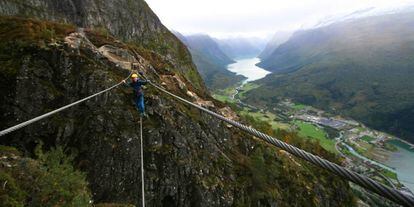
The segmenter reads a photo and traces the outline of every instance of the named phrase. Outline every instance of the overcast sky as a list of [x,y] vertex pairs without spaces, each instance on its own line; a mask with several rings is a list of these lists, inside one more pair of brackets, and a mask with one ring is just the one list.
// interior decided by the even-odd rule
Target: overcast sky
[[321,19],[331,16],[343,15],[358,10],[371,7],[390,8],[410,4],[414,4],[414,0],[146,0],[149,5],[162,21],[168,28],[185,34],[202,33],[206,33],[216,37],[241,36],[258,36],[262,37],[271,35],[277,31],[295,30],[304,26],[315,24]]

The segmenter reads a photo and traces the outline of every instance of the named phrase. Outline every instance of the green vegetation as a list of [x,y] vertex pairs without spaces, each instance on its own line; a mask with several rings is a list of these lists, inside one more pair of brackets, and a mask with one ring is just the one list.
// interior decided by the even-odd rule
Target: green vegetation
[[176,32],[177,37],[185,44],[187,45],[192,56],[193,61],[197,67],[198,71],[203,79],[206,85],[213,91],[227,88],[233,86],[245,78],[227,70],[227,65],[235,62],[228,57],[221,50],[217,44],[212,38],[207,35],[196,35],[184,36]]
[[291,107],[297,110],[301,110],[307,107],[306,106],[306,105],[295,103],[293,107]]
[[86,176],[82,173],[74,169],[72,165],[73,160],[73,156],[66,156],[61,148],[57,148],[45,153],[38,147],[36,151],[37,156],[37,160],[20,157],[20,153],[16,150],[12,148],[2,146],[0,149],[0,156],[9,158],[1,160],[0,173],[0,182],[4,185],[0,190],[0,205],[5,207],[10,206],[90,206],[91,197],[86,180]]
[[[233,109],[243,116],[251,116],[258,120],[266,122],[271,125],[273,129],[282,129],[287,130],[290,128],[290,124],[284,123],[277,121],[279,117],[275,114],[271,112],[267,111],[253,110],[248,107],[233,107]],[[218,100],[230,104],[234,104],[238,98],[248,91],[258,87],[258,84],[246,83],[239,91],[235,99],[229,98],[236,93],[236,89],[237,85],[230,87],[224,88],[226,89],[217,90],[213,97]]]
[[233,85],[235,86],[231,86],[224,89],[218,89],[214,91],[213,97],[216,99],[225,103],[225,102],[234,103],[236,102],[236,100],[231,98],[236,92],[236,88],[238,84]]
[[[312,124],[306,122],[298,121],[294,121],[293,124],[297,125],[299,130],[299,135],[306,138],[311,138],[315,140],[320,143],[323,148],[331,152],[336,153],[335,144],[334,140],[330,139],[328,135],[324,130],[319,128]],[[290,130],[292,124],[279,121],[277,115],[268,111],[254,110],[247,107],[243,107],[241,108],[237,107],[233,108],[239,115],[247,117],[252,117],[252,119],[268,123],[274,130],[281,129],[286,130]],[[229,87],[223,90],[220,90],[220,94],[214,94],[213,97],[221,101],[229,103],[235,103],[235,100],[233,100],[229,97],[235,93],[235,87]],[[248,83],[244,84],[237,97],[243,96],[247,92],[260,86],[253,83]],[[295,104],[294,109],[302,109],[308,106],[301,104]]]
[[381,173],[385,176],[392,179],[397,180],[398,180],[397,174],[388,170],[384,169],[383,168]]
[[225,103],[235,103],[235,100],[230,98],[229,96],[225,95],[213,94],[213,98],[215,98],[215,99]]
[[299,135],[306,138],[311,138],[317,140],[322,147],[327,150],[333,153],[337,153],[336,149],[335,148],[335,141],[331,139],[329,139],[325,131],[322,129],[312,124],[306,122],[300,121],[296,121],[292,122],[299,128]]
[[243,116],[252,116],[254,119],[266,122],[271,125],[273,129],[281,129],[288,130],[290,127],[290,125],[285,123],[279,122],[281,121],[276,121],[277,116],[274,114],[270,112],[266,111],[267,112],[262,112],[258,111],[254,112],[249,109],[245,107],[244,106],[243,110],[239,111],[239,114]]
[[[333,196],[346,186],[346,192],[350,190],[348,186],[337,178],[327,178],[324,176],[329,174],[328,172],[295,158],[284,151],[257,140],[252,148],[251,152],[246,155],[237,155],[236,160],[239,162],[237,182],[237,189],[246,188],[248,193],[235,198],[236,206],[249,206],[248,204],[256,203],[266,204],[266,200],[270,200],[283,201],[281,206],[321,206],[323,201],[318,199],[316,193],[306,189],[324,189],[324,195]],[[272,126],[266,122],[260,120],[248,115],[244,115],[242,120],[262,132],[281,139],[286,142],[335,162],[337,161],[334,154],[328,152],[318,145],[318,144],[302,138],[295,133],[281,130],[274,130]],[[347,197],[341,205],[348,206],[353,206],[354,202],[353,198]],[[327,186],[338,190],[325,191]],[[292,197],[292,192],[296,195],[302,195]],[[316,179],[316,182],[308,182]]]
[[253,83],[249,82],[249,83],[244,84],[240,90],[239,91],[238,97],[241,99],[244,99],[247,92],[253,89],[255,89],[259,87],[260,85]]
[[68,34],[75,31],[75,27],[73,25],[56,23],[45,21],[40,21],[15,17],[0,17],[0,39],[4,42],[14,41],[22,43],[35,43],[44,44],[48,42],[52,42],[59,39],[61,40]]
[[405,139],[414,142],[414,104],[414,95],[412,91],[414,84],[411,80],[414,75],[414,59],[412,55],[414,51],[414,47],[409,47],[414,41],[412,22],[414,21],[414,14],[410,12],[363,18],[357,20],[338,23],[315,29],[302,31],[293,36],[282,49],[261,62],[260,66],[275,72],[256,83],[262,86],[251,91],[244,101],[248,103],[263,103],[270,106],[278,100],[289,98],[297,102],[323,109],[328,112],[345,115],[363,123],[370,128],[388,132]]
[[360,138],[361,139],[367,142],[370,142],[375,140],[376,139],[370,136],[365,135]]
[[396,146],[403,148],[409,151],[414,151],[414,149],[409,145],[397,139],[392,139],[387,142],[387,144],[389,144],[392,146],[388,146],[392,149],[395,149],[392,151],[396,151],[399,149]]
[[394,152],[398,151],[398,148],[394,145],[388,142],[387,141],[384,145],[384,148],[387,150],[392,151],[390,152]]
[[209,59],[204,56],[204,53],[195,50],[191,50],[193,60],[196,65],[199,72],[204,81],[209,88],[214,91],[216,90],[223,89],[230,87],[237,84],[239,82],[244,79],[244,77],[236,74],[227,70],[227,64],[220,64]]

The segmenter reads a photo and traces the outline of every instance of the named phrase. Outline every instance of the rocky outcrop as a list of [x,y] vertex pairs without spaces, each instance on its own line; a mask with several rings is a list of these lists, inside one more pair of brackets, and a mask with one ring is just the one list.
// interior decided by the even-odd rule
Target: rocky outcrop
[[161,23],[159,19],[148,6],[144,0],[61,0],[57,1],[53,0],[0,0],[0,15],[29,17],[41,19],[74,24],[80,27],[93,28],[103,34],[110,34],[124,41],[135,43],[140,46],[155,51],[163,56],[165,60],[171,63],[171,70],[178,72],[188,79],[204,96],[207,92],[203,82],[191,60],[191,56],[186,47]]

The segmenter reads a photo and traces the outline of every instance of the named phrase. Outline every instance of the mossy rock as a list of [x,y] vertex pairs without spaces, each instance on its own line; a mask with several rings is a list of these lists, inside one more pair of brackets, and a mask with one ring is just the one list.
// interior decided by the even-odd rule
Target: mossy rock
[[0,192],[0,206],[7,207],[23,207],[25,203],[25,201],[27,194],[16,184],[16,180],[6,172],[1,172],[0,170],[0,185],[1,183]]
[[2,42],[17,41],[28,44],[33,43],[39,44],[40,43],[51,42],[61,40],[69,34],[75,31],[76,27],[72,25],[68,24],[57,23],[46,21],[41,21],[32,19],[28,19],[16,17],[8,17],[0,16],[0,39]]

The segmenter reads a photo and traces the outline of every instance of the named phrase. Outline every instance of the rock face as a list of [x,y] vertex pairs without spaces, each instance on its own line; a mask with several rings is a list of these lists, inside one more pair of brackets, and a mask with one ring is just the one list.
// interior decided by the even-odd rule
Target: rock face
[[[308,168],[300,168],[289,158],[264,144],[221,123],[209,116],[173,100],[150,86],[145,91],[148,116],[143,123],[146,202],[148,206],[301,206],[348,206],[353,204],[348,184],[324,171],[299,161]],[[100,33],[99,30],[81,29],[75,26],[13,17],[0,17],[0,90],[3,97],[0,101],[0,128],[3,129],[34,117],[102,90],[118,83],[130,73],[131,64],[156,83],[164,85],[169,91],[217,111],[225,106],[205,96],[202,83],[186,77],[198,77],[198,73],[175,69],[175,63],[185,63],[189,53],[176,53],[170,48],[163,52],[144,44],[132,43],[127,44],[109,35]],[[76,166],[87,174],[95,203],[122,203],[139,205],[141,197],[140,182],[140,151],[138,115],[132,101],[131,88],[120,87],[82,104],[3,137],[0,144],[14,146],[30,155],[37,144],[42,141],[46,149],[56,145],[77,153]],[[91,5],[99,5],[102,12],[108,10],[110,4],[118,12],[120,2],[138,7],[133,11],[142,11],[148,8],[142,1],[98,1],[61,1],[1,1],[2,14],[24,13],[50,19],[75,23],[84,27],[90,22],[99,21],[114,25],[109,17],[91,16],[92,11],[86,9]],[[135,30],[149,33],[137,36],[138,40],[157,37],[157,26],[149,24],[157,17],[148,17],[139,24],[155,27],[150,30]],[[132,38],[133,34],[114,27],[112,32],[122,38]],[[47,14],[32,7],[50,9]],[[224,114],[234,116],[230,109],[226,108]],[[189,64],[182,64],[192,70],[191,58]]]
[[29,17],[74,24],[79,27],[94,28],[98,30],[102,33],[108,33],[124,41],[130,42],[134,42],[148,49],[154,50],[163,55],[166,60],[171,63],[171,69],[178,71],[182,74],[199,90],[206,94],[204,85],[192,62],[190,54],[184,45],[166,28],[143,0],[61,0],[57,1],[53,0],[28,0],[24,1],[14,0],[0,0],[0,15]]

